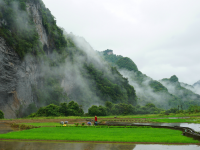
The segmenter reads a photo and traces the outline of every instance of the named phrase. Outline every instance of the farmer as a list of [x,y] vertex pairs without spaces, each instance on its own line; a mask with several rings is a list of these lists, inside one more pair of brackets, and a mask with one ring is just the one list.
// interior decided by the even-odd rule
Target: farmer
[[87,122],[87,123],[90,127],[91,123],[91,122]]
[[95,116],[95,125],[97,125],[97,116]]

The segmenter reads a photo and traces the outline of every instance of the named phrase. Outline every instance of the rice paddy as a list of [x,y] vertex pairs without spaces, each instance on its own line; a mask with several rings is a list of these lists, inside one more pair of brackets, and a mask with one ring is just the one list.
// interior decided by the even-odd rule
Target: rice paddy
[[156,128],[119,128],[113,127],[115,128],[109,127],[88,127],[84,126],[86,127],[47,127],[35,128],[33,129],[14,132],[6,133],[8,134],[0,134],[0,139],[9,139],[42,140],[57,140],[78,141],[100,141],[121,142],[144,142],[165,143],[199,143],[199,141],[193,139],[185,136],[183,136],[181,131],[168,129]]

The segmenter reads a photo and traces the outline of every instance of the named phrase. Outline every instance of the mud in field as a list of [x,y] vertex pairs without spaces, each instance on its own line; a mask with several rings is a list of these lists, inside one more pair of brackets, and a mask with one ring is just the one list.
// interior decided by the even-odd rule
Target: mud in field
[[0,122],[0,134],[4,134],[9,132],[16,131],[16,129],[10,127],[10,124],[4,122]]
[[[21,119],[5,120],[0,120],[0,124],[1,122],[8,123],[35,123],[39,123],[52,122],[56,123],[54,122],[60,123],[60,121],[68,121],[69,124],[79,123],[79,124],[83,123],[87,123],[89,121],[93,122],[94,120],[94,118],[86,119],[88,118],[78,119],[69,119],[65,118],[67,119]],[[135,122],[139,123],[142,122],[140,123],[149,122],[144,118],[145,119],[137,118],[132,119],[128,118],[98,118],[98,121],[109,120],[116,121],[116,122],[120,121],[125,122]]]
[[59,123],[61,121],[68,121],[68,123],[73,123],[82,122],[86,122],[86,119],[16,119],[14,120],[5,120],[2,122],[7,123],[37,123],[52,122],[58,122]]

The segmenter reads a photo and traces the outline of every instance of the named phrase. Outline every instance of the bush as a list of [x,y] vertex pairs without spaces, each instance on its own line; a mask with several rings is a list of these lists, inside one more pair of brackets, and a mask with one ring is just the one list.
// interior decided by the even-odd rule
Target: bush
[[106,107],[104,107],[100,105],[99,107],[95,105],[91,105],[93,106],[88,109],[88,114],[91,116],[96,116],[94,115],[101,116],[106,116],[107,114],[107,112]]
[[4,114],[0,109],[0,119],[4,119]]
[[112,108],[111,110],[112,114],[117,115],[123,115],[134,114],[135,112],[135,107],[130,104],[129,105],[124,103],[119,103],[121,104],[115,104]]
[[67,103],[61,103],[60,106],[54,105],[56,104],[51,104],[45,107],[40,107],[38,111],[36,113],[32,113],[32,114],[28,116],[30,117],[40,117],[44,116],[42,117],[55,116],[82,116],[84,113],[83,108],[82,110],[81,105],[77,105],[79,104],[73,101],[71,101],[67,106]]

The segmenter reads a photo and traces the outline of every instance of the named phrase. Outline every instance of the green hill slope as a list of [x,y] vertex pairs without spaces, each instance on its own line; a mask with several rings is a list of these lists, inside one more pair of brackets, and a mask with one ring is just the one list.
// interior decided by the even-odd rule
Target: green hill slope
[[111,65],[116,66],[121,74],[128,79],[131,85],[135,88],[138,99],[138,104],[145,105],[148,103],[154,103],[157,107],[167,109],[171,108],[176,107],[180,104],[181,100],[180,98],[176,96],[169,92],[167,88],[161,83],[147,76],[140,71],[138,69],[134,62],[129,58],[121,56],[118,56],[114,54],[107,54],[107,51],[102,51],[104,52],[100,52],[104,58],[107,62],[111,62]]
[[166,87],[167,87],[168,91],[180,99],[181,99],[180,107],[181,105],[183,108],[184,109],[188,109],[190,105],[200,105],[200,95],[197,94],[188,89],[184,88],[186,87],[181,86],[181,84],[178,80],[178,78],[174,75],[168,79],[166,78],[161,80],[160,82]]

